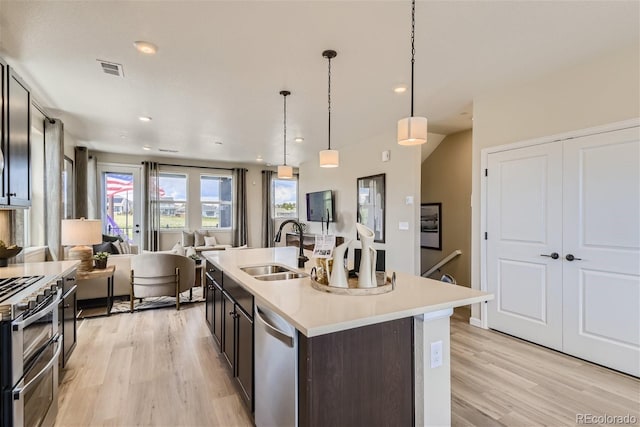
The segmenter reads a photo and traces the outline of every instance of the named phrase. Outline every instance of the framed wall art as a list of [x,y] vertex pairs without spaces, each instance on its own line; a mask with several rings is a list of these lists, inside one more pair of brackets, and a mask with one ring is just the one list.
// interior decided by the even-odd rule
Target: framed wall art
[[441,219],[441,203],[421,203],[420,220],[420,236],[421,248],[442,250]]

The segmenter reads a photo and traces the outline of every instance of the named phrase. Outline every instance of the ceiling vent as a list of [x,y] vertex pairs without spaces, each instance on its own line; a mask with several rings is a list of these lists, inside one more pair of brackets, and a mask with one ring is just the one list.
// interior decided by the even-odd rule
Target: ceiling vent
[[159,148],[158,150],[161,152],[173,153],[177,153],[179,151],[174,149]]
[[101,67],[104,73],[120,77],[124,77],[123,68],[121,64],[100,60],[99,59],[97,60]]

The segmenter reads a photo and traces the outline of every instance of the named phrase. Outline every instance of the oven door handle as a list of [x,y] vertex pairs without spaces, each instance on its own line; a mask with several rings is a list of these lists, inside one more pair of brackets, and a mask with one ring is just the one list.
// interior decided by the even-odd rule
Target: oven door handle
[[34,315],[29,317],[25,320],[20,322],[16,321],[12,323],[12,327],[13,331],[19,331],[29,326],[54,310],[57,310],[57,307],[62,298],[62,289],[58,289],[56,295],[54,299],[47,307],[40,310]]
[[58,362],[58,358],[61,352],[63,346],[59,342],[60,337],[59,336],[53,341],[57,344],[57,348],[52,358],[42,370],[28,383],[21,387],[17,388],[13,391],[13,397],[14,401],[21,400],[23,394],[27,391],[44,376],[47,372],[54,364]]

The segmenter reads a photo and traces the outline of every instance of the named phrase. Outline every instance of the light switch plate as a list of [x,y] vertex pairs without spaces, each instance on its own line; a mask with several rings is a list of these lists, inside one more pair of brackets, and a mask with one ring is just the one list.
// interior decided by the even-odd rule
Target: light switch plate
[[409,230],[409,223],[407,222],[401,222],[403,221],[399,222],[399,230]]
[[414,197],[412,196],[406,196],[405,200],[405,204],[408,205],[413,205],[414,201]]
[[382,152],[382,162],[386,162],[390,161],[390,151],[388,150]]

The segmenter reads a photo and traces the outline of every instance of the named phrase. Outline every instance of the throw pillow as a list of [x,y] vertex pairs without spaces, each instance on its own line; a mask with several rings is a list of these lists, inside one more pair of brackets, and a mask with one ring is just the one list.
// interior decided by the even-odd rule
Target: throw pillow
[[116,250],[118,254],[122,254],[123,252],[123,250],[121,246],[121,242],[119,241],[114,241],[112,242],[111,242],[113,246]]
[[121,243],[120,241],[120,246],[121,250],[120,253],[125,254],[131,254],[131,248],[129,242],[123,241]]
[[106,252],[110,254],[117,254],[118,252],[111,242],[105,242],[95,245],[93,245],[93,250],[94,254],[98,253],[99,252]]
[[201,231],[195,231],[194,234],[194,245],[192,246],[204,246],[205,244],[205,236],[207,236],[206,232],[204,233]]
[[217,244],[216,237],[214,236],[205,236],[204,239],[205,246],[216,246]]
[[121,241],[123,240],[120,236],[116,236],[104,235],[103,233],[102,237],[102,241],[105,242],[112,242]]
[[189,247],[185,248],[185,256],[189,257],[193,255],[197,255],[196,251],[194,247]]
[[180,242],[177,242],[172,248],[171,250],[177,254],[180,255],[185,256],[185,249],[181,244]]
[[194,246],[194,233],[190,233],[188,232],[182,231],[182,246],[185,247]]

